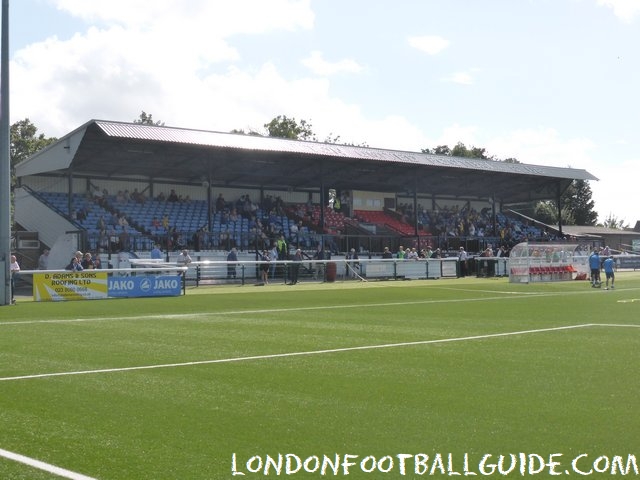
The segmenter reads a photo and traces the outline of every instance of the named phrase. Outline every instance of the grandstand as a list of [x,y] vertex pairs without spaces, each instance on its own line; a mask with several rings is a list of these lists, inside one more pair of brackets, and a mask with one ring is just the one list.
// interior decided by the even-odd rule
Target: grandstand
[[[38,232],[41,244],[50,248],[63,233],[76,232],[79,248],[112,253],[123,248],[144,255],[158,242],[170,251],[183,247],[205,251],[225,251],[234,246],[245,253],[268,247],[281,233],[290,244],[310,251],[322,243],[338,254],[354,247],[375,254],[387,246],[430,244],[446,250],[466,242],[479,252],[488,244],[542,239],[547,233],[542,228],[505,213],[510,204],[555,198],[575,179],[596,180],[591,174],[583,170],[447,157],[426,154],[136,124],[91,120],[18,166],[15,219],[21,230]],[[328,207],[328,188],[334,189],[345,198],[338,209]],[[227,199],[224,208],[217,208],[214,199],[220,195]],[[167,198],[171,190],[178,195],[174,202]]]

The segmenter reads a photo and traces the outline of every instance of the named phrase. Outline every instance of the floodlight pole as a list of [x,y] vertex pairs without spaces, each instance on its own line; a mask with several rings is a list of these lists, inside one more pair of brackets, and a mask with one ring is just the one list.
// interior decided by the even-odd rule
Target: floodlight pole
[[2,13],[0,39],[1,44],[0,53],[0,268],[0,305],[11,305],[10,265],[11,229],[11,201],[10,154],[9,97],[9,14],[9,0],[2,0]]

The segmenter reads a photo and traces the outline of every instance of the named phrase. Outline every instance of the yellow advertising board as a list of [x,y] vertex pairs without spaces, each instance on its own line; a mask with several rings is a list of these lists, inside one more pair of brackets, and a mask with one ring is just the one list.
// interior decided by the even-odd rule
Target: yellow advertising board
[[101,272],[97,270],[91,270],[87,271],[52,273],[37,273],[33,275],[33,283],[34,301],[41,301],[82,300],[91,299],[102,299],[107,298],[108,292],[108,276],[107,272]]

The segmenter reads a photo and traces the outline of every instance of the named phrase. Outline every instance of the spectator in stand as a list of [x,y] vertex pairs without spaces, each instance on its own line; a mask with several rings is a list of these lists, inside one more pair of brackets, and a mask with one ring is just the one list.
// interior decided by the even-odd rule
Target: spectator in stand
[[150,255],[151,259],[162,259],[163,255],[159,244],[155,244],[153,249],[151,250]]
[[222,193],[221,192],[216,200],[216,210],[217,212],[221,212],[225,209],[226,205],[226,203]]
[[347,277],[351,276],[354,277],[358,276],[356,270],[359,269],[359,257],[355,249],[356,248],[351,248],[350,252],[346,256],[346,269],[345,276]]
[[324,278],[324,263],[320,263],[326,260],[325,253],[322,242],[317,245],[317,249],[312,259],[319,262],[314,264],[314,279]]
[[385,246],[382,254],[382,258],[385,259],[392,259],[393,257],[393,256],[388,246]]
[[227,256],[227,279],[236,279],[236,266],[237,266],[236,262],[238,261],[237,252],[236,248],[232,248]]
[[47,270],[48,268],[48,263],[50,250],[45,248],[40,256],[38,260],[38,269],[41,270]]
[[102,267],[100,255],[97,252],[92,258],[94,269],[101,269]]
[[176,192],[175,193],[175,189],[171,189],[171,190],[167,198],[167,202],[178,202],[179,200],[179,198]]
[[480,256],[485,257],[493,257],[494,255],[491,245],[489,245],[482,253]]
[[464,278],[467,274],[467,264],[468,256],[463,246],[459,246],[459,252],[458,257],[460,268],[460,276]]
[[81,263],[83,270],[94,269],[95,265],[92,256],[90,252],[86,252],[83,257]]
[[270,268],[270,274],[271,278],[275,278],[277,262],[278,258],[278,251],[277,244],[274,242],[271,249],[269,253],[270,263],[271,263]]
[[397,258],[401,260],[405,259],[406,254],[403,246],[399,246],[399,249],[397,253]]
[[189,254],[189,252],[187,249],[183,249],[179,255],[178,256],[176,262],[177,260],[178,265],[183,266],[187,266],[192,263],[192,259]]
[[429,245],[428,244],[425,250],[425,254],[424,258],[428,259],[431,258],[431,257],[433,253],[432,247]]
[[259,254],[260,264],[261,278],[264,285],[267,285],[269,277],[270,259],[269,252],[265,249],[261,254]]
[[297,284],[300,266],[302,261],[302,253],[300,248],[297,248],[293,256],[293,262],[291,266],[291,280],[290,285],[294,285]]
[[292,242],[299,243],[297,237],[298,237],[299,229],[298,225],[296,223],[292,223],[289,228],[290,235],[288,239]]
[[65,270],[72,271],[82,271],[83,269],[82,265],[81,264],[81,260],[79,260],[77,256],[73,256],[69,264],[65,267]]
[[140,193],[136,187],[131,195],[133,200],[137,203],[141,204],[145,203],[146,199],[145,195],[141,192]]
[[123,226],[121,231],[119,235],[119,240],[120,248],[125,251],[129,251],[130,249],[130,238],[127,226]]

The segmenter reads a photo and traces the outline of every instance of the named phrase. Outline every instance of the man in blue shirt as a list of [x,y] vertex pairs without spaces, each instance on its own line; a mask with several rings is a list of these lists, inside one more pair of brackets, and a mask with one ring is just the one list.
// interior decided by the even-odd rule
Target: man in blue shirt
[[600,271],[601,266],[599,253],[599,249],[596,248],[589,257],[589,263],[591,274],[591,283],[593,288],[598,288],[601,286]]
[[615,262],[613,256],[608,256],[603,263],[603,267],[605,272],[606,278],[606,285],[605,289],[608,290],[609,286],[609,282],[611,279],[611,288],[614,289],[614,285],[615,277],[614,270]]
[[152,259],[162,259],[162,252],[158,244],[157,243],[151,251],[151,255],[150,253]]

